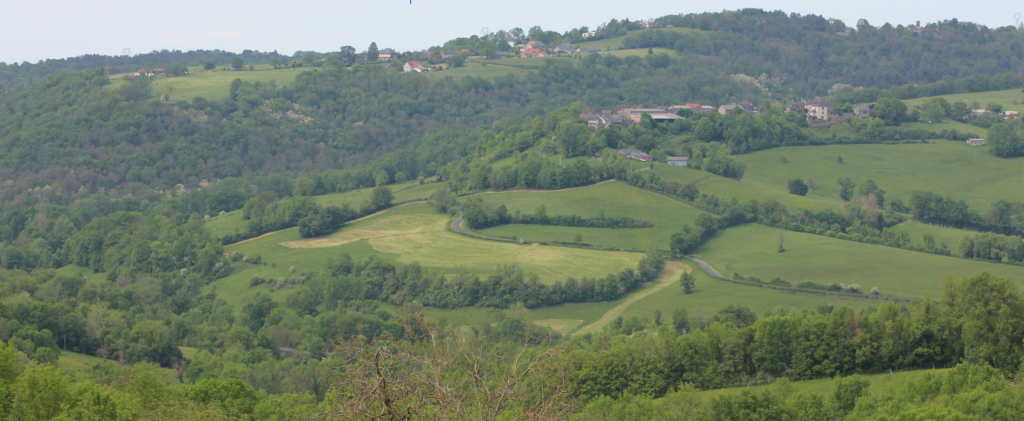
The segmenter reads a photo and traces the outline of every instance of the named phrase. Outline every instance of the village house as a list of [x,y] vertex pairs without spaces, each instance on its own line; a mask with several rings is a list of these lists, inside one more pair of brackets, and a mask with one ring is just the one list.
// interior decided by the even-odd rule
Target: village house
[[860,105],[862,106],[857,106],[854,111],[854,115],[858,118],[865,118],[870,117],[870,113],[871,109],[869,106]]
[[790,104],[786,112],[793,112],[802,113],[806,111],[805,107],[806,103],[803,101],[797,101],[795,102]]
[[985,144],[985,140],[980,138],[971,138],[966,141],[966,142],[969,146],[974,147],[984,146]]
[[531,41],[527,43],[526,42],[525,46],[527,49],[531,49],[535,48],[540,49],[545,49],[547,46],[544,42],[540,41]]
[[593,37],[597,35],[597,32],[595,31],[590,31],[588,32],[584,32],[581,34],[582,38],[588,38]]
[[667,157],[667,162],[669,166],[689,167],[690,157],[687,152],[683,152],[680,156],[672,157]]
[[529,49],[525,50],[520,54],[524,57],[548,57],[548,53],[540,49],[534,48]]
[[427,70],[422,65],[420,61],[406,61],[403,67],[403,71],[407,73],[412,72],[421,72]]
[[617,153],[623,154],[625,157],[643,162],[650,162],[651,158],[648,154],[641,151],[637,149],[622,149],[617,151]]
[[391,48],[385,48],[380,50],[378,54],[378,60],[389,60],[393,58],[397,58],[399,54],[397,51]]
[[805,108],[808,116],[810,117],[814,117],[821,120],[829,120],[829,112],[828,108],[825,104],[825,100],[820,97],[815,97],[814,99],[806,102]]
[[509,36],[505,38],[505,42],[511,47],[515,47],[519,40],[516,38]]
[[572,48],[570,43],[568,42],[562,42],[556,49],[562,52],[568,53],[572,53],[573,52],[573,48]]
[[720,106],[717,113],[725,115],[731,114],[734,110],[738,108],[746,114],[750,115],[754,115],[759,114],[756,110],[752,103],[746,101],[739,103],[732,103]]

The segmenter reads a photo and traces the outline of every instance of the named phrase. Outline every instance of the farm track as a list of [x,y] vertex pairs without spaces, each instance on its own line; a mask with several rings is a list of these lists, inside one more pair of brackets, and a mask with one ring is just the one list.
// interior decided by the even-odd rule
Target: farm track
[[666,262],[665,267],[656,280],[657,284],[651,287],[632,293],[621,303],[609,310],[598,320],[582,328],[573,334],[595,333],[602,327],[607,324],[620,315],[627,308],[634,303],[667,287],[675,282],[687,268],[682,263],[676,262]]

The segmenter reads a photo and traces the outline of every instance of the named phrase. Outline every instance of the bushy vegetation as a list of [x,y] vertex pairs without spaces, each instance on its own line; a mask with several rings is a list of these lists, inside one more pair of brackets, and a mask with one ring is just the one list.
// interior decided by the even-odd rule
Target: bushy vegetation
[[610,217],[602,214],[596,217],[582,217],[578,215],[548,215],[544,205],[540,205],[534,214],[520,214],[518,210],[510,216],[505,205],[491,206],[479,199],[471,199],[461,203],[464,213],[464,219],[474,229],[481,229],[506,224],[528,224],[575,227],[600,228],[646,228],[653,227],[653,223],[624,216]]

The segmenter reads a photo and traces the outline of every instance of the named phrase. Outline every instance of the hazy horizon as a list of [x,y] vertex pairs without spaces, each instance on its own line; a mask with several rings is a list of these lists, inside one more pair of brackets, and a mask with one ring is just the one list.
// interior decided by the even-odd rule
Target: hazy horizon
[[[479,34],[484,26],[492,32],[517,27],[527,30],[534,25],[561,33],[582,26],[594,28],[613,18],[648,19],[666,15],[722,11],[710,5],[694,2],[674,4],[644,0],[633,2],[625,13],[621,3],[604,0],[558,3],[527,0],[499,5],[463,0],[394,0],[386,2],[342,2],[326,4],[302,0],[285,5],[259,0],[252,2],[229,1],[215,3],[185,0],[174,3],[144,3],[115,0],[93,5],[63,0],[42,1],[0,5],[0,62],[8,63],[72,57],[88,54],[120,55],[123,48],[131,48],[132,55],[158,50],[220,50],[239,52],[245,49],[291,54],[298,50],[337,51],[341,45],[351,45],[361,52],[372,42],[403,51],[418,50],[443,43],[451,39]],[[941,1],[926,9],[914,4],[895,4],[874,0],[861,2],[827,3],[798,0],[794,1],[742,1],[725,10],[757,8],[841,19],[850,26],[863,17],[876,27],[888,22],[894,25],[955,19],[996,27],[1015,25],[1014,11],[997,4],[970,4]]]

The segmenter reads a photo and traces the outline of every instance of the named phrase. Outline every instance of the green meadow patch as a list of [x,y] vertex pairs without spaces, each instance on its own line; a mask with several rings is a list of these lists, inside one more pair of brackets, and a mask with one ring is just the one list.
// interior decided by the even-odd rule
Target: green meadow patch
[[[584,49],[595,49],[604,50],[608,49],[615,50],[620,49],[626,36],[618,36],[605,39],[592,41],[588,41],[573,43],[573,47]],[[656,31],[673,32],[685,33],[697,35],[703,35],[706,31],[690,28],[676,27],[674,28],[662,28],[634,31],[630,31],[629,35],[640,33],[643,31],[652,32]]]
[[[300,68],[294,69],[289,68],[276,70],[270,69],[250,71],[232,71],[218,70],[175,77],[158,78],[151,84],[152,92],[151,97],[155,99],[165,94],[173,102],[184,100],[191,102],[195,97],[202,97],[209,101],[218,101],[229,96],[230,85],[231,81],[237,78],[245,81],[267,83],[274,81],[279,87],[289,84],[295,80],[296,76],[303,72],[313,70]],[[123,83],[115,79],[106,89],[116,89]]]
[[[808,193],[808,197],[829,201],[839,201],[839,187],[835,181],[841,177],[848,177],[859,184],[868,179],[874,180],[886,193],[886,200],[901,199],[906,203],[914,190],[931,191],[951,198],[965,200],[973,207],[985,209],[998,200],[1024,201],[1024,170],[1024,158],[997,158],[960,142],[938,140],[928,144],[868,145],[841,145],[780,147],[735,157],[747,165],[744,182],[760,183],[776,191],[786,191],[787,181],[794,178],[812,178],[823,185],[823,189]],[[837,162],[840,156],[844,163]]]
[[585,217],[596,217],[602,214],[611,217],[628,217],[645,220],[655,224],[650,228],[624,229],[566,227],[516,224],[494,227],[480,231],[485,235],[495,237],[515,237],[529,241],[558,242],[573,242],[577,233],[581,235],[584,243],[624,249],[645,250],[653,248],[667,249],[671,235],[686,224],[691,224],[703,212],[682,202],[620,182],[610,182],[586,187],[561,191],[498,192],[474,195],[487,203],[506,206],[510,214],[519,211],[524,214],[534,214],[539,206],[544,205],[548,215],[577,215]]
[[741,202],[745,202],[752,199],[760,202],[775,200],[791,209],[799,208],[820,210],[827,209],[842,210],[842,203],[838,197],[830,198],[823,194],[810,193],[806,196],[799,196],[788,193],[785,183],[781,187],[754,179],[749,176],[751,169],[749,163],[747,169],[748,176],[741,180],[723,177],[702,171],[683,167],[675,167],[664,164],[656,164],[653,173],[664,180],[682,183],[694,183],[702,193],[713,195],[725,200],[734,198]]
[[[951,103],[956,102],[965,102],[969,108],[972,102],[977,101],[983,109],[988,103],[994,102],[1002,105],[1004,110],[1013,110],[1024,111],[1024,105],[1020,105],[1024,100],[1024,93],[1019,89],[1008,89],[1010,90],[991,91],[971,93],[955,94],[937,96],[945,99]],[[907,100],[903,100],[909,108],[921,104],[929,98],[934,97],[927,97]]]
[[[410,203],[344,226],[330,235],[304,240],[294,228],[227,247],[226,252],[239,252],[247,256],[261,255],[264,265],[239,264],[236,272],[206,287],[215,288],[229,304],[238,303],[246,296],[252,296],[258,291],[268,292],[268,286],[249,287],[249,279],[256,275],[269,279],[295,279],[303,273],[319,271],[328,259],[348,253],[356,260],[376,255],[405,264],[416,262],[425,267],[451,274],[462,272],[484,276],[495,273],[499,265],[517,264],[528,274],[535,274],[545,283],[569,278],[600,277],[635,267],[643,255],[638,253],[599,251],[566,247],[515,244],[478,239],[458,234],[447,229],[449,218],[436,212],[425,203]],[[288,287],[275,290],[271,296],[277,298],[288,294]]]
[[784,253],[778,253],[780,230],[755,224],[747,224],[720,231],[702,246],[698,255],[724,276],[730,276],[735,272],[745,276],[755,276],[766,282],[779,277],[795,285],[802,282],[857,284],[866,295],[872,287],[877,287],[884,294],[904,295],[923,298],[927,296],[938,297],[942,291],[942,282],[947,275],[967,277],[986,270],[996,276],[1012,276],[1020,283],[1022,270],[1016,266],[975,261],[936,255],[809,234],[784,231]]

